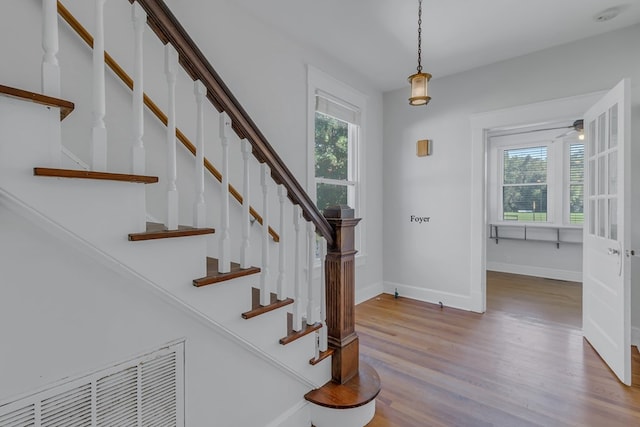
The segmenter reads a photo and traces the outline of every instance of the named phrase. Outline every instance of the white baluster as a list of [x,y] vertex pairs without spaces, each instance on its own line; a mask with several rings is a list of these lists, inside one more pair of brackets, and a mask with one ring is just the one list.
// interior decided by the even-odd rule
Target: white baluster
[[270,291],[268,282],[269,276],[269,233],[268,226],[269,222],[268,201],[268,193],[270,180],[270,167],[264,162],[261,166],[261,183],[263,195],[262,216],[263,221],[262,228],[262,261],[260,287],[260,304],[264,306],[269,305],[270,301]]
[[320,246],[320,269],[321,273],[320,280],[320,322],[322,323],[322,327],[319,331],[319,351],[323,352],[328,350],[328,330],[326,322],[326,279],[325,264],[327,249],[326,240],[322,237],[319,242]]
[[175,49],[170,43],[165,46],[165,72],[167,80],[168,90],[168,99],[169,103],[168,108],[167,141],[167,228],[171,230],[178,228],[178,196],[177,183],[176,144],[176,122],[175,99],[175,90],[178,66],[178,55]]
[[316,240],[315,225],[311,222],[307,222],[307,236],[308,249],[307,253],[308,257],[307,280],[307,320],[307,325],[313,325],[315,322],[315,301],[313,289],[313,273],[315,261]]
[[230,272],[230,238],[229,215],[229,141],[232,125],[230,117],[223,111],[219,117],[219,132],[222,148],[221,170],[222,178],[221,205],[220,203],[221,210],[219,252],[218,270],[221,274]]
[[317,360],[319,359],[320,353],[320,341],[321,339],[320,332],[321,331],[317,330],[315,332],[315,344],[314,359]]
[[144,10],[140,4],[136,2],[131,5],[132,15],[131,15],[134,31],[134,67],[132,107],[133,123],[132,165],[132,174],[144,175],[146,167],[145,151],[143,142],[144,128],[144,100],[143,67],[143,36],[146,25],[147,16]]
[[93,116],[91,162],[92,170],[106,171],[107,153],[107,132],[104,120],[106,112],[105,76],[104,51],[104,7],[106,0],[95,0],[95,29],[93,51]]
[[60,69],[57,54],[59,49],[58,28],[57,0],[43,0],[42,43],[43,50],[41,83],[42,85],[42,93],[49,96],[56,97],[60,97]]
[[[57,57],[59,48],[58,35],[57,0],[43,0],[42,41],[43,55],[41,67],[41,77],[42,93],[49,96],[60,97],[60,69]],[[55,134],[52,133],[49,139],[49,146],[51,163],[51,167],[59,168],[61,163],[61,128],[57,127]]]
[[301,209],[299,205],[293,205],[293,215],[295,235],[295,250],[294,283],[294,295],[293,320],[292,330],[300,331],[302,327],[302,315],[304,305],[302,287],[302,265],[301,256],[302,250],[300,242],[301,238],[300,233]]
[[200,80],[194,81],[194,92],[197,106],[196,121],[196,145],[195,182],[195,192],[196,196],[194,204],[194,227],[200,228],[205,227],[206,219],[206,207],[204,193],[205,193],[204,150],[204,110],[203,105],[205,96],[207,91],[205,86]]
[[280,217],[279,228],[280,232],[279,249],[279,272],[277,290],[278,299],[283,300],[286,296],[286,268],[285,223],[285,204],[287,200],[287,189],[282,185],[278,185],[278,192],[280,207]]
[[243,192],[242,215],[242,239],[241,256],[241,268],[249,268],[250,266],[249,258],[250,254],[250,227],[251,223],[250,216],[250,179],[249,162],[252,150],[251,145],[248,140],[244,139],[241,142],[241,148],[243,160]]

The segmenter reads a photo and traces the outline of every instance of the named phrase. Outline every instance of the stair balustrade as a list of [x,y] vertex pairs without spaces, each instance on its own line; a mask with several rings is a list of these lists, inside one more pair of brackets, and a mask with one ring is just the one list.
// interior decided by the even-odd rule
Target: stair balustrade
[[[221,274],[231,271],[230,193],[242,204],[240,253],[240,269],[250,268],[250,240],[251,214],[262,225],[261,242],[260,305],[269,306],[272,302],[271,292],[275,289],[279,302],[292,292],[294,299],[291,328],[302,333],[307,326],[318,327],[318,321],[323,326],[317,336],[315,360],[330,347],[336,351],[333,373],[334,380],[343,383],[358,373],[357,337],[352,325],[343,326],[342,316],[347,316],[349,322],[353,322],[354,300],[354,282],[353,241],[348,241],[343,249],[339,228],[346,223],[352,229],[358,221],[350,218],[327,221],[248,115],[162,0],[128,0],[132,3],[134,79],[130,79],[118,65],[117,73],[133,91],[132,99],[133,113],[131,160],[132,172],[141,174],[145,169],[144,127],[142,105],[147,105],[166,125],[167,230],[178,229],[179,198],[177,184],[177,138],[196,156],[193,227],[203,227],[207,222],[204,195],[204,169],[215,170],[204,156],[205,147],[204,124],[204,99],[208,99],[219,115],[219,131],[222,148],[222,172],[215,176],[222,182],[218,256],[218,269]],[[107,147],[105,75],[105,60],[113,68],[112,60],[105,51],[104,12],[105,0],[95,0],[95,34],[93,40],[93,111],[91,165],[93,171],[107,171]],[[165,117],[143,91],[143,36],[144,20],[165,45],[165,70],[167,86],[168,112]],[[179,63],[194,83],[196,113],[197,146],[192,146],[176,126],[176,83]],[[50,0],[43,0],[43,92],[47,81],[54,80],[57,48],[57,30],[53,24],[55,11]],[[230,185],[230,135],[232,129],[240,140],[244,199]],[[260,164],[260,183],[262,190],[262,218],[250,206],[250,152]],[[285,230],[292,227],[294,243],[293,290],[286,285],[286,246],[289,234]],[[280,237],[269,226],[271,180],[277,185]],[[277,236],[279,243],[277,280],[272,280],[270,272],[270,250],[273,244],[270,236]],[[285,202],[288,198],[293,205],[293,224],[285,222]],[[318,251],[320,255],[321,274],[319,287],[313,278]],[[325,272],[326,244],[331,247],[331,263],[337,267]],[[55,82],[47,85],[47,91],[55,91]],[[80,34],[90,44],[90,35]],[[324,284],[332,284],[328,291]]]
[[[229,273],[231,255],[229,216],[229,190],[234,188],[229,182],[229,163],[230,133],[233,128],[239,135],[258,135],[253,139],[243,138],[241,142],[244,200],[242,196],[242,239],[240,255],[241,269],[250,268],[250,234],[252,209],[249,204],[250,184],[250,152],[261,162],[261,176],[263,216],[252,213],[263,224],[269,224],[269,181],[276,180],[280,216],[279,225],[283,236],[276,235],[279,242],[277,278],[273,287],[270,263],[270,235],[275,234],[270,227],[263,227],[261,235],[261,305],[269,305],[271,291],[275,289],[278,301],[284,300],[290,291],[286,285],[286,244],[281,238],[286,235],[285,204],[287,198],[300,207],[297,214],[299,219],[306,220],[306,233],[295,233],[307,243],[298,246],[297,251],[303,250],[295,267],[297,282],[293,293],[298,295],[292,330],[301,331],[304,325],[316,324],[316,312],[324,313],[327,309],[316,307],[318,303],[315,299],[313,269],[316,262],[316,230],[321,229],[332,239],[326,222],[273,150],[227,89],[214,72],[214,79],[225,95],[216,94],[212,102],[219,111],[220,122],[219,129],[222,148],[222,171],[219,175],[221,183],[218,265],[219,273]],[[149,9],[169,13],[172,23],[174,19],[163,3],[131,2],[131,24],[133,28],[133,78],[129,77],[117,63],[105,50],[105,0],[94,0],[95,35],[91,36],[83,27],[79,34],[92,48],[92,106],[91,171],[107,172],[108,130],[105,123],[106,109],[106,86],[105,63],[109,65],[132,90],[131,173],[142,174],[146,169],[146,157],[144,139],[144,104],[166,124],[166,230],[177,230],[180,222],[176,139],[186,139],[177,127],[176,97],[176,83],[180,63],[189,74],[193,73],[182,56],[183,48],[179,51],[171,40],[164,47],[164,69],[168,102],[166,117],[144,92],[144,24],[148,22],[157,33],[162,16],[148,14]],[[204,156],[204,118],[205,114],[204,99],[211,98],[211,92],[204,82],[212,82],[208,79],[194,81],[194,94],[196,106],[196,146],[189,149],[196,155],[193,212],[193,227],[202,228],[207,224],[204,184],[204,166],[208,162]],[[43,0],[43,91],[48,80],[47,91],[55,92],[60,85],[58,76],[47,71],[54,65],[59,68],[55,55],[58,49],[58,33],[55,4],[50,0]],[[234,121],[216,100],[225,98],[232,104],[230,110],[241,113],[241,121]],[[57,1],[59,12],[74,28],[73,16]],[[177,23],[178,34],[190,42],[183,29]],[[252,129],[244,132],[239,129],[239,123]],[[206,62],[204,70],[211,66]],[[304,269],[307,275],[300,274]]]

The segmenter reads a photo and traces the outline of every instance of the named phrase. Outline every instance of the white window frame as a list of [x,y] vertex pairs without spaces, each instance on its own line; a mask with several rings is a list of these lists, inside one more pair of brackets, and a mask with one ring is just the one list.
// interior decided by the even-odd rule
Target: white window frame
[[551,182],[553,169],[552,150],[551,144],[546,141],[535,142],[502,146],[498,148],[499,164],[499,177],[498,200],[499,202],[497,214],[501,221],[509,222],[503,219],[504,192],[504,153],[509,150],[530,148],[545,147],[547,150],[547,164],[546,179],[545,183],[547,187],[547,221],[517,221],[517,224],[547,224],[552,222],[553,214],[553,191]]
[[[571,223],[570,216],[570,188],[571,184],[570,175],[570,149],[571,145],[581,144],[586,150],[585,141],[575,138],[575,139],[564,140],[564,157],[563,161],[565,165],[564,172],[563,190],[565,194],[563,201],[563,221],[565,225],[577,227],[582,227],[585,223]],[[586,207],[584,194],[585,184],[583,179],[583,214]],[[586,171],[586,160],[583,156],[583,170]]]
[[[544,133],[504,136],[489,136],[487,179],[488,203],[488,215],[489,223],[498,224],[554,226],[560,226],[564,228],[582,228],[583,224],[570,223],[569,162],[570,158],[569,153],[570,145],[583,142],[573,138],[555,139],[558,131],[554,131],[548,134]],[[547,146],[547,222],[520,221],[514,222],[503,219],[503,198],[502,190],[504,167],[504,150]]]
[[[315,201],[317,188],[316,184],[320,183],[334,185],[345,186],[347,189],[347,198],[349,206],[354,208],[358,213],[357,205],[359,205],[357,195],[359,191],[358,168],[358,142],[360,138],[360,126],[347,122],[343,122],[348,124],[348,142],[349,146],[347,164],[348,172],[347,176],[351,178],[345,180],[319,177],[315,176],[315,161],[313,165],[314,171],[314,182],[313,188],[314,192],[313,196]],[[315,156],[315,133],[314,135],[314,158]],[[314,133],[315,131],[315,120],[314,122]]]
[[[365,206],[365,187],[364,170],[362,166],[362,160],[364,156],[366,120],[366,96],[355,89],[312,66],[308,64],[307,69],[307,191],[312,200],[316,201],[315,152],[315,129],[316,95],[319,94],[349,106],[359,113],[359,125],[355,126],[349,125],[350,139],[355,136],[355,142],[349,151],[351,157],[349,161],[351,169],[351,180],[346,182],[353,184],[355,195],[348,197],[350,201],[353,200],[354,206],[349,206],[355,210],[355,217],[366,219]],[[366,235],[362,222],[356,229],[356,248],[358,252],[356,256],[358,265],[362,265],[366,258]],[[334,183],[329,179],[323,179],[319,182]],[[339,182],[344,185],[344,180]]]

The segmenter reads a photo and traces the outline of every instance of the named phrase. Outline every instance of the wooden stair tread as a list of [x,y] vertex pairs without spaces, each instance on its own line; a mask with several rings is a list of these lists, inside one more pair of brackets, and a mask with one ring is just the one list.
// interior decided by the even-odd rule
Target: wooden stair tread
[[193,285],[197,287],[218,283],[236,278],[258,273],[262,270],[257,267],[250,267],[243,270],[238,263],[231,262],[231,268],[229,273],[218,273],[218,259],[209,257],[207,257],[207,276],[193,280]]
[[308,401],[321,406],[336,409],[347,409],[360,407],[372,401],[379,393],[381,388],[380,379],[376,371],[368,364],[360,360],[359,363],[359,372],[355,377],[343,384],[331,381],[319,388],[308,392],[304,397]]
[[287,335],[279,340],[280,344],[286,345],[300,338],[321,328],[323,324],[317,322],[312,325],[306,325],[299,331],[293,330],[293,313],[287,313]]
[[276,293],[270,293],[270,304],[264,306],[260,304],[260,289],[258,288],[252,287],[252,309],[248,311],[241,314],[243,319],[249,319],[285,306],[293,303],[295,301],[290,298],[286,298],[282,300],[278,300]]
[[72,102],[24,90],[6,86],[0,84],[0,95],[24,100],[50,107],[56,107],[60,108],[60,119],[61,121],[69,115],[74,110],[75,106]]
[[309,360],[309,364],[313,365],[314,366],[324,360],[330,356],[332,356],[335,350],[332,348],[328,348],[325,352],[320,352],[318,358],[313,358]]
[[125,174],[105,172],[100,172],[84,170],[64,169],[36,167],[34,169],[34,175],[39,176],[88,179],[116,181],[148,184],[158,182],[158,177],[141,175]]
[[179,225],[177,229],[171,230],[167,229],[164,224],[151,222],[146,222],[146,231],[138,233],[130,233],[127,238],[131,241],[139,241],[180,237],[194,236],[208,234],[212,234],[216,231],[212,228],[196,228],[188,226]]

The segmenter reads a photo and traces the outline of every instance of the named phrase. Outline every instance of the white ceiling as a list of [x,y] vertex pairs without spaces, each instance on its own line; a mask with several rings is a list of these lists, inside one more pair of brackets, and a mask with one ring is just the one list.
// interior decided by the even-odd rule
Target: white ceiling
[[[423,0],[423,25],[422,60],[423,70],[432,74],[434,79],[521,55],[632,25],[640,22],[640,0]],[[417,65],[417,20],[418,0],[232,0],[262,21],[279,28],[290,37],[306,45],[315,46],[365,74],[378,89],[386,91],[406,86],[406,77],[414,73]],[[595,22],[594,17],[610,7],[618,7],[622,12],[615,18],[605,22]]]

